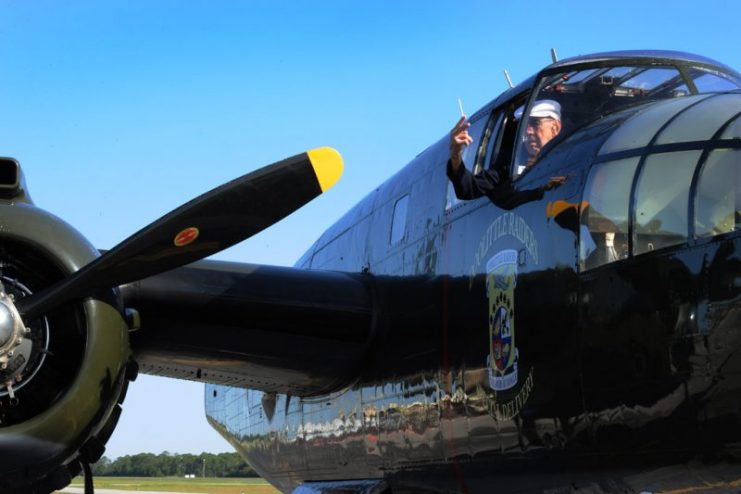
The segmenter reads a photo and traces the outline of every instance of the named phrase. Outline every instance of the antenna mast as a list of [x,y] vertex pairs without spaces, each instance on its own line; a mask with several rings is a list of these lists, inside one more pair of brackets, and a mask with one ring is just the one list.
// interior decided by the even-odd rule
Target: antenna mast
[[513,88],[514,87],[510,77],[507,70],[506,69],[502,72],[504,72],[504,75],[509,86],[509,88]]

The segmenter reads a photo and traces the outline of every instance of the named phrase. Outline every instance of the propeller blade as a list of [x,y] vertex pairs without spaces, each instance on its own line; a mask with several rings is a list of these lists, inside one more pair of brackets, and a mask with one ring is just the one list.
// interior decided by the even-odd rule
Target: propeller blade
[[223,250],[259,232],[282,219],[333,186],[342,174],[343,162],[339,153],[332,148],[322,147],[300,154],[257,170],[218,187],[188,202],[147,226],[68,277],[41,291],[17,301],[16,306],[24,321],[29,321],[67,301],[86,297],[98,290],[145,278],[198,260]]

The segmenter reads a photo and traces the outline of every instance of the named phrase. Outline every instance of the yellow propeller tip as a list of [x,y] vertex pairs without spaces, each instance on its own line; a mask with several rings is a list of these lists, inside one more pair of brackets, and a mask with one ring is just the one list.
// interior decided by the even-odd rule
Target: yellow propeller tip
[[322,191],[323,193],[330,188],[338,181],[342,174],[344,169],[342,157],[338,151],[329,147],[321,147],[308,151],[307,153]]

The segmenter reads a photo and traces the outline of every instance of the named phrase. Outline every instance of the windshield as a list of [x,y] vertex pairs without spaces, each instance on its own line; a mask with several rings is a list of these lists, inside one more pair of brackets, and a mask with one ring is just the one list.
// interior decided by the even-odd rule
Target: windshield
[[[574,70],[548,75],[541,79],[530,102],[527,117],[522,120],[519,126],[514,174],[519,175],[535,165],[540,157],[557,142],[578,128],[605,115],[640,103],[684,96],[691,93],[679,70],[673,66],[631,66],[627,65]],[[692,68],[691,76],[699,91],[738,89],[741,85],[735,78]],[[517,116],[521,119],[524,112],[520,110]]]

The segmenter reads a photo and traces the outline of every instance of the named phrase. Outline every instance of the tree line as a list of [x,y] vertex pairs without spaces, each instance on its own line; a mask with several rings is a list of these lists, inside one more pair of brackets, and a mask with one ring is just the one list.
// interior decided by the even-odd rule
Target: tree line
[[205,470],[205,477],[258,477],[257,473],[236,453],[222,453],[218,454],[202,453],[198,455],[163,452],[157,455],[150,453],[142,453],[124,456],[112,460],[105,456],[92,466],[94,474],[98,476],[134,476],[151,477],[174,476],[183,477],[187,475],[203,476]]

